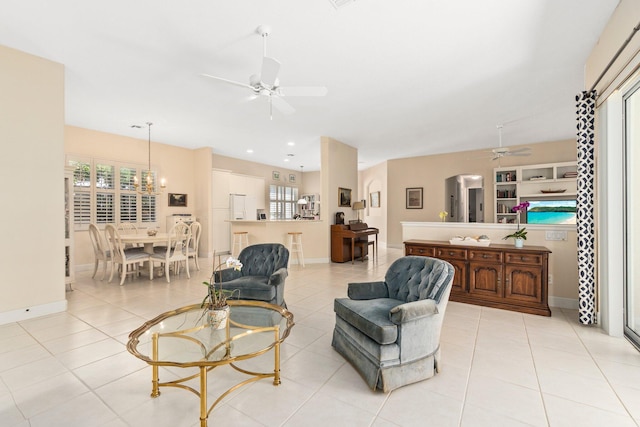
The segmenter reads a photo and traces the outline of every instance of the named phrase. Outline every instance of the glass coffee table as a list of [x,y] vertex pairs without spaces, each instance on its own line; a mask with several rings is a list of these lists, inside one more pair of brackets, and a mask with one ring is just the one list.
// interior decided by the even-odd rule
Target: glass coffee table
[[[127,348],[129,352],[152,366],[152,388],[151,397],[159,397],[159,387],[178,387],[192,392],[200,397],[200,425],[206,427],[209,414],[224,397],[238,388],[264,378],[273,377],[274,386],[280,385],[280,345],[289,334],[293,324],[293,314],[282,307],[263,302],[243,300],[228,301],[230,307],[229,318],[225,326],[216,328],[209,324],[208,317],[198,303],[164,313],[145,323],[130,334]],[[215,368],[227,364],[234,369],[251,377],[230,388],[217,398],[209,408],[207,404],[207,373]],[[238,367],[235,362],[257,357],[274,349],[274,372],[254,372]],[[189,368],[198,367],[198,373],[173,381],[159,382],[159,366],[167,366]],[[199,390],[185,383],[195,378],[199,378]]]

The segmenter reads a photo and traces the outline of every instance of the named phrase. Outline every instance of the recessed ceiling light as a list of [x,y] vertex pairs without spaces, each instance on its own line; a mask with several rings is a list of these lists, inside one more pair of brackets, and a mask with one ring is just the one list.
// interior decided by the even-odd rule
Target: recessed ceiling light
[[249,153],[253,153],[254,152],[253,149],[247,149],[246,152]]
[[289,162],[289,159],[287,158],[284,159],[285,162]]
[[295,144],[295,142],[291,141],[286,144],[289,146],[294,146]]

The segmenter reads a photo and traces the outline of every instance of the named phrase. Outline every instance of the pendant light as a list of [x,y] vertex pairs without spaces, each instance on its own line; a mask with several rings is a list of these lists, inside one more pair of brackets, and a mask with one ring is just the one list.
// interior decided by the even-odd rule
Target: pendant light
[[[138,181],[137,176],[134,176],[134,187],[138,194],[147,195],[159,195],[166,187],[166,182],[163,177],[160,181],[160,185],[161,191],[154,191],[154,185],[153,174],[151,168],[151,128],[152,122],[145,122],[148,127],[148,168],[144,177],[142,186]],[[138,125],[132,125],[131,128],[141,128],[144,126]]]

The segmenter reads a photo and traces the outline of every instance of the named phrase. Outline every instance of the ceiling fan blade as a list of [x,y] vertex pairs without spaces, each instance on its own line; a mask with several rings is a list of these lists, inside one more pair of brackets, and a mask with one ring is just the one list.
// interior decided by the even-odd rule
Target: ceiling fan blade
[[271,87],[275,86],[276,81],[280,67],[280,62],[273,58],[265,56],[263,59],[262,67],[260,77],[262,83]]
[[300,96],[326,96],[328,89],[325,87],[280,87],[278,92],[282,96],[287,96],[291,97]]
[[276,95],[271,95],[270,98],[271,101],[273,106],[279,111],[283,114],[287,115],[291,114],[295,112],[295,109],[288,103],[283,99]]
[[215,76],[207,74],[200,74],[203,76],[217,80],[227,83],[229,83],[238,86],[248,88],[253,90],[254,88],[248,84],[230,80]]

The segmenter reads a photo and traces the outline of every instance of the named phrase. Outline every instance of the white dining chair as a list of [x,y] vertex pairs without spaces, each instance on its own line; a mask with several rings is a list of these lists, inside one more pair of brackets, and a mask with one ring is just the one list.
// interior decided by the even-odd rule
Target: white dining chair
[[108,263],[111,261],[111,252],[107,243],[104,239],[98,228],[95,224],[91,223],[89,225],[89,232],[94,252],[95,260],[92,278],[94,278],[98,269],[100,261],[104,262],[102,276],[100,280],[104,280]]
[[191,232],[189,226],[183,223],[178,223],[172,227],[168,234],[166,247],[163,246],[164,250],[159,251],[154,248],[154,252],[150,257],[151,265],[149,270],[153,271],[153,264],[160,261],[164,266],[164,272],[168,283],[170,283],[170,268],[173,264],[173,268],[175,275],[179,274],[180,264],[185,261],[187,277],[190,278],[189,266],[187,254],[187,250],[191,237]]
[[[138,227],[134,223],[128,222],[123,222],[117,224],[116,228],[119,234],[138,234]],[[129,243],[125,243],[124,247],[125,251],[129,251],[133,249],[135,251],[141,251],[144,247],[141,245]]]
[[198,256],[199,247],[199,243],[201,235],[202,228],[200,223],[196,221],[190,224],[191,238],[190,243],[186,250],[187,258],[193,258],[197,270],[200,270]]
[[[120,267],[121,271],[121,278],[120,285],[123,286],[126,274],[132,274],[139,275],[139,271],[138,267],[139,263],[150,260],[150,255],[143,251],[125,251],[123,243],[121,241],[119,231],[112,225],[107,223],[105,230],[107,234],[112,256],[112,268],[109,282],[111,282],[113,277],[114,267],[117,263]],[[133,267],[129,272],[129,265]],[[152,275],[152,267],[150,270]]]

